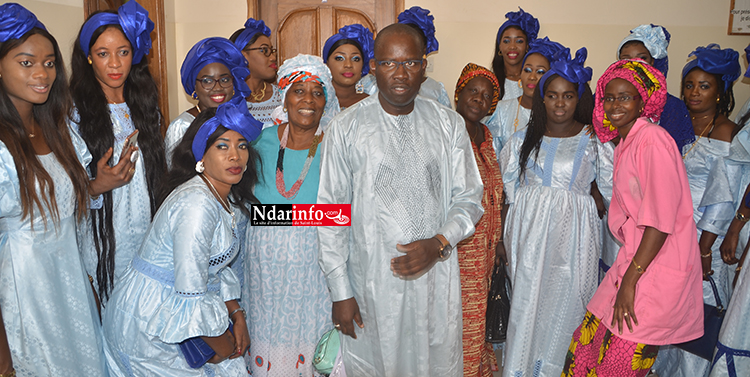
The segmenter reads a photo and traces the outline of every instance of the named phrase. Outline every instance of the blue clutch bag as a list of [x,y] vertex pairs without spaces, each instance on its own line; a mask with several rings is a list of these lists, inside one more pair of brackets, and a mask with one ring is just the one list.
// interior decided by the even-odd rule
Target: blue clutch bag
[[[188,364],[192,368],[200,368],[217,353],[200,337],[194,337],[185,340],[179,344],[181,350]],[[230,321],[229,331],[233,333],[233,325]]]

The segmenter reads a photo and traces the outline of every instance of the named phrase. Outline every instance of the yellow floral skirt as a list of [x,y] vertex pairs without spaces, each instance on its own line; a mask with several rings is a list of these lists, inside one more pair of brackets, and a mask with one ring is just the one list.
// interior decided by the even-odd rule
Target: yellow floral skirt
[[594,377],[598,376],[615,377],[645,377],[653,365],[658,353],[659,347],[645,344],[632,342],[621,338],[613,334],[604,326],[600,326],[600,319],[596,318],[591,312],[587,312],[582,323],[575,331],[568,351],[561,377]]

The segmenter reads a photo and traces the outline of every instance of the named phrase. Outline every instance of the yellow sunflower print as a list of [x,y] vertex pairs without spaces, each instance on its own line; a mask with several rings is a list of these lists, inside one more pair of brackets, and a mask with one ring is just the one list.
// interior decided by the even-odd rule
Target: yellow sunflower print
[[586,376],[587,377],[598,377],[596,370],[596,368],[591,368],[593,369],[589,370]]
[[650,369],[653,365],[655,361],[658,351],[658,347],[650,346],[640,343],[638,343],[631,362],[631,369],[635,371],[639,370]]
[[591,312],[587,312],[581,326],[579,340],[582,345],[587,345],[591,343],[598,328],[600,322]]

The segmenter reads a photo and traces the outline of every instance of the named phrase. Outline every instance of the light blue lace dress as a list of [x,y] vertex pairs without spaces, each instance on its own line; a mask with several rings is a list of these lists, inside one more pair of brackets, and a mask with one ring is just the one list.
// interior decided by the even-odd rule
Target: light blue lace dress
[[[68,174],[53,153],[38,156],[44,168],[53,180],[59,220],[54,222],[48,207],[44,209],[48,221],[46,225],[37,208],[32,221],[22,217],[22,207],[19,195],[19,182],[14,160],[4,143],[0,142],[0,306],[14,367],[18,376],[105,376],[104,360],[101,347],[99,318],[91,288],[78,251],[76,235],[75,194]],[[91,158],[87,153],[83,141],[72,137],[82,163],[88,163]]]
[[189,338],[200,336],[216,337],[224,333],[230,322],[225,302],[240,298],[240,284],[232,269],[226,266],[237,256],[238,248],[232,216],[224,210],[200,177],[196,176],[173,191],[159,209],[140,249],[114,291],[103,313],[105,348],[108,369],[112,376],[238,376],[246,374],[242,358],[227,360],[219,364],[209,364],[197,369],[190,369],[177,344]]

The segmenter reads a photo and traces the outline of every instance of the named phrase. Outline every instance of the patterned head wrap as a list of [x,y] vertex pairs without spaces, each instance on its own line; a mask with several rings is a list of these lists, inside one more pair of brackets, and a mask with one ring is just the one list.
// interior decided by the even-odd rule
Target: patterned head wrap
[[456,85],[454,100],[457,102],[460,93],[471,80],[479,76],[482,76],[488,79],[491,83],[493,87],[493,95],[491,105],[488,113],[490,114],[494,113],[497,104],[499,100],[499,83],[495,75],[491,71],[484,67],[469,62],[463,69]]
[[215,132],[219,125],[239,133],[250,143],[260,135],[263,125],[250,114],[244,97],[235,95],[231,100],[221,105],[217,108],[215,116],[206,121],[199,129],[193,140],[192,149],[196,162],[202,160],[207,147],[207,143],[210,136]]
[[[570,82],[578,85],[578,97],[580,100],[585,88],[585,84],[591,80],[593,72],[592,68],[583,66],[587,57],[587,49],[583,47],[576,52],[575,58],[570,59],[570,51],[567,47],[558,52],[550,63],[550,70],[545,73],[540,80],[539,87],[543,89],[546,81],[554,74],[556,74]],[[540,90],[540,96],[544,96],[543,90]]]
[[630,31],[630,34],[623,39],[620,43],[617,50],[617,58],[619,61],[619,55],[624,44],[631,41],[641,41],[654,59],[653,66],[663,73],[666,78],[668,67],[668,58],[667,49],[671,39],[671,35],[663,26],[651,24],[643,24]]
[[745,49],[746,59],[748,62],[748,68],[744,75],[744,77],[746,77],[750,78],[750,43]]
[[511,26],[515,26],[521,29],[527,35],[527,41],[531,41],[537,38],[538,33],[540,26],[537,18],[533,17],[530,13],[526,13],[520,6],[518,12],[508,12],[505,16],[508,20],[503,23],[498,30],[496,40],[496,45],[500,44],[501,36],[505,29]]
[[106,12],[98,13],[94,15],[83,25],[80,36],[80,45],[85,55],[89,55],[92,34],[100,27],[107,25],[120,25],[126,37],[131,44],[133,56],[132,60],[133,64],[137,64],[141,62],[142,58],[149,53],[152,43],[150,35],[154,28],[154,24],[148,17],[149,12],[134,0],[130,0],[118,8],[117,14]]
[[250,41],[256,34],[261,33],[266,36],[270,38],[271,32],[269,27],[265,25],[264,21],[260,20],[256,20],[253,18],[249,18],[244,25],[244,29],[237,38],[234,43],[236,47],[240,50],[246,48]]
[[600,78],[597,83],[593,122],[597,135],[602,142],[610,141],[620,134],[606,117],[603,107],[603,94],[608,83],[617,78],[623,79],[634,85],[644,103],[644,108],[641,116],[648,118],[653,124],[658,122],[667,100],[666,80],[663,74],[654,67],[636,59],[637,60],[623,60],[613,63]]
[[693,69],[697,67],[708,73],[712,74],[721,75],[724,86],[725,93],[741,75],[741,67],[739,61],[739,53],[731,48],[723,49],[717,44],[713,43],[705,47],[699,47],[688,55],[689,58],[694,58],[686,64],[682,71],[682,79]]
[[24,7],[16,3],[6,3],[0,6],[0,42],[5,42],[12,39],[19,39],[33,28],[38,28],[46,30],[46,27],[37,19],[35,15]]
[[559,43],[552,41],[547,37],[546,37],[533,40],[528,43],[528,51],[524,57],[522,64],[524,64],[527,57],[534,53],[537,53],[545,57],[549,62],[553,62],[556,55],[561,54],[561,51],[565,50],[565,47]]
[[359,49],[362,56],[363,65],[362,72],[362,76],[368,75],[369,69],[369,61],[374,58],[374,46],[373,33],[367,28],[359,24],[351,24],[343,27],[335,34],[329,38],[325,43],[322,56],[324,63],[327,63],[329,56],[332,52],[331,49],[334,44],[341,40],[348,40],[354,42],[353,45]]
[[434,17],[431,15],[429,10],[417,6],[413,6],[398,15],[398,23],[415,25],[421,29],[427,40],[425,56],[439,49],[439,43],[435,36]]
[[312,81],[321,84],[323,88],[326,100],[324,111],[320,123],[321,129],[324,129],[333,117],[339,113],[339,103],[332,85],[332,77],[329,68],[325,65],[320,57],[311,55],[300,54],[295,57],[288,59],[282,64],[278,71],[278,86],[281,92],[282,98],[282,104],[272,111],[271,115],[274,120],[274,124],[280,124],[288,122],[288,116],[283,110],[287,93],[292,84],[299,82],[307,82]]
[[247,61],[239,50],[235,46],[232,42],[225,38],[219,37],[205,38],[192,47],[185,59],[180,70],[182,83],[185,92],[190,95],[194,92],[198,73],[207,65],[213,63],[220,63],[226,66],[230,71],[233,77],[233,84],[235,95],[239,95],[244,98],[249,96],[251,92],[244,79],[250,75]]

